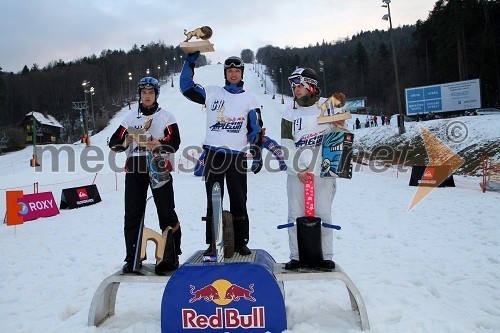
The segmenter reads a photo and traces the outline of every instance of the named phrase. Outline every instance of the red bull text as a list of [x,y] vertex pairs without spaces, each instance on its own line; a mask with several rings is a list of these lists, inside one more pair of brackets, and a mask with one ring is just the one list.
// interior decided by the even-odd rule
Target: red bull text
[[199,314],[193,309],[182,309],[182,329],[203,329],[207,328],[216,329],[236,329],[241,328],[245,329],[254,328],[266,328],[265,317],[265,311],[264,307],[252,307],[250,314],[241,314],[239,310],[235,308],[225,308],[217,307],[215,314],[208,316],[204,314]]

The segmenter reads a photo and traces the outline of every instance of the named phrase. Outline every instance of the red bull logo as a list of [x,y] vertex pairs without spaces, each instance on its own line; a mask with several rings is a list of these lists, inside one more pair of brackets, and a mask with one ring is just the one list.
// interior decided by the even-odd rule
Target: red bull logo
[[194,296],[189,300],[189,304],[202,299],[208,302],[208,301],[212,301],[215,299],[219,300],[220,298],[218,291],[213,285],[208,285],[199,289],[195,291],[195,286],[191,285],[190,286],[191,290],[190,293]]
[[[198,314],[196,310],[192,309],[182,309],[182,326],[184,329],[195,328],[204,329],[209,327],[213,329],[218,328],[265,328],[265,310],[263,306],[251,307],[251,314],[241,314],[239,310],[235,308],[227,308],[217,307],[215,314],[208,316],[204,314]],[[252,295],[254,292],[254,283],[250,284],[247,288],[232,283],[223,279],[219,279],[210,284],[197,289],[194,285],[190,285],[190,294],[193,296],[189,299],[189,303],[193,303],[198,301],[213,302],[221,306],[225,306],[234,301],[236,302],[243,301],[256,302],[256,300]]]
[[196,286],[190,285],[190,292],[193,297],[189,300],[190,304],[196,301],[203,300],[207,302],[212,301],[218,305],[226,305],[233,301],[239,301],[242,299],[253,302],[257,300],[250,294],[254,293],[254,284],[249,284],[248,289],[223,279],[220,279],[215,281],[211,284],[200,288],[196,290]]
[[[286,330],[286,313],[282,291],[273,274],[272,268],[275,261],[267,252],[257,249],[254,263],[243,262],[208,264],[201,264],[197,261],[201,252],[197,253],[173,274],[166,285],[162,301],[161,321],[162,325],[162,333],[193,332],[220,333],[257,332],[281,332]],[[190,260],[197,260],[193,264]]]

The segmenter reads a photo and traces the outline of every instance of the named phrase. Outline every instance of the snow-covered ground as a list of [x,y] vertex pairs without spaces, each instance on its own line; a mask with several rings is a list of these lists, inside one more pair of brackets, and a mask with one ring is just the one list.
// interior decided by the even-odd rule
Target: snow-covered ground
[[[352,180],[339,180],[333,209],[334,223],[343,227],[334,234],[334,257],[358,287],[365,301],[372,332],[381,333],[397,332],[440,333],[500,332],[500,262],[499,193],[480,192],[478,177],[455,177],[457,188],[436,188],[412,210],[407,210],[418,188],[408,186],[409,170],[390,169],[383,172],[356,166]],[[124,155],[110,155],[105,143],[127,112],[131,111],[125,108],[112,120],[108,128],[92,137],[92,149],[79,144],[67,145],[74,154],[61,153],[57,162],[46,152],[43,156],[41,173],[28,166],[32,148],[0,156],[0,214],[5,215],[5,190],[21,189],[30,194],[33,190],[33,183],[38,182],[40,192],[51,191],[58,203],[62,189],[96,183],[102,198],[102,203],[73,210],[62,210],[59,215],[24,223],[16,227],[0,224],[0,332],[160,332],[160,307],[164,284],[121,284],[117,297],[116,314],[99,327],[87,327],[87,318],[93,294],[102,280],[122,267],[124,255],[123,218],[124,173],[115,173],[110,164],[123,165]],[[345,286],[339,281],[303,282],[285,282],[288,332],[300,333],[321,332],[358,332],[360,328],[351,310]],[[287,232],[275,227],[287,221],[286,174],[263,170],[257,175],[249,174],[248,204],[251,228],[249,247],[267,250],[278,263],[288,261]],[[204,249],[204,225],[200,218],[205,212],[204,183],[190,172],[173,173],[177,210],[183,229],[181,264],[197,250]],[[180,94],[177,83],[175,88],[162,86],[159,104],[175,113],[181,131],[182,147],[177,157],[186,169],[194,166],[186,161],[187,147],[200,145],[204,137],[205,111],[198,105],[188,101]],[[280,95],[265,94],[252,65],[247,65],[244,76],[246,89],[255,93],[261,102],[267,135],[279,141],[282,106]],[[467,124],[469,140],[478,140],[495,135],[498,141],[500,116],[460,117]],[[212,65],[196,69],[195,80],[203,85],[223,83],[223,65]],[[154,205],[149,204],[145,225],[158,231]],[[354,131],[359,138],[381,133],[380,127]],[[103,157],[82,167],[84,156],[99,156],[101,151]],[[395,125],[382,130],[389,135],[397,133]],[[408,132],[416,131],[418,123],[407,123]],[[71,170],[69,161],[75,161],[76,171]],[[439,121],[421,123],[426,127]],[[285,96],[285,104],[291,100]]]

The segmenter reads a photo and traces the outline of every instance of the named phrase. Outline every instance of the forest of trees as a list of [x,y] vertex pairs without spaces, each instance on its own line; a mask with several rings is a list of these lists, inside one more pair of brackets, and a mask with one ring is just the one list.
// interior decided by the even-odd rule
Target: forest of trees
[[[397,57],[402,102],[404,107],[404,88],[414,87],[479,78],[481,87],[481,100],[484,107],[498,107],[500,103],[500,42],[500,1],[472,0],[438,0],[426,21],[417,21],[415,25],[393,28],[393,36]],[[395,77],[389,31],[362,32],[350,38],[329,43],[325,42],[304,48],[288,48],[284,49],[268,46],[259,49],[256,55],[257,60],[267,66],[280,90],[281,80],[280,67],[283,71],[285,94],[291,90],[286,86],[286,78],[297,66],[313,68],[325,82],[320,88],[330,95],[335,91],[344,92],[348,98],[365,97],[372,113],[396,114],[398,110]],[[324,72],[320,72],[320,60],[324,65]]]
[[[75,142],[80,134],[80,122],[79,111],[74,109],[72,102],[90,100],[90,93],[84,93],[83,81],[88,80],[96,92],[92,99],[97,132],[105,127],[112,115],[135,96],[135,84],[139,78],[139,73],[145,73],[149,67],[152,76],[157,76],[171,84],[171,73],[180,71],[185,53],[178,48],[159,41],[138,47],[134,45],[130,51],[105,50],[98,56],[94,55],[66,63],[61,60],[51,62],[48,66],[41,68],[36,64],[25,66],[20,73],[0,72],[0,132],[6,133],[15,128],[29,111],[46,112],[56,117],[64,126],[63,142]],[[393,28],[393,35],[398,65],[401,97],[404,105],[404,88],[471,79],[480,79],[482,106],[498,107],[500,103],[500,0],[438,0],[428,18],[411,25]],[[348,98],[365,97],[372,112],[387,115],[398,113],[395,78],[389,31],[375,30],[358,34],[341,40],[318,43],[304,48],[264,46],[256,51],[254,60],[265,65],[277,88],[276,94],[291,94],[286,78],[297,66],[313,68],[320,76],[320,88],[330,94],[335,91],[344,92]],[[253,60],[253,51],[246,49],[240,54],[245,61]],[[203,54],[197,62],[198,67],[208,63]],[[320,71],[320,61],[323,62],[324,71]],[[132,73],[132,81],[127,73]]]
[[[29,69],[26,65],[20,73],[0,73],[0,122],[1,130],[11,133],[28,112],[35,111],[52,115],[63,125],[62,138],[64,142],[73,142],[79,139],[81,135],[80,111],[73,108],[73,102],[87,101],[88,108],[87,120],[92,106],[94,110],[95,132],[103,129],[116,111],[120,109],[130,101],[136,99],[136,83],[149,69],[150,75],[171,83],[172,79],[171,73],[180,71],[185,53],[178,47],[168,46],[162,41],[138,47],[134,45],[130,51],[126,52],[122,50],[103,50],[99,56],[94,55],[66,63],[61,60],[52,62],[41,70],[36,63]],[[201,66],[206,64],[206,58],[202,55],[198,61]],[[86,87],[82,86],[83,81],[91,82]],[[91,96],[90,87],[94,88],[95,95]],[[172,83],[178,86],[178,81]]]

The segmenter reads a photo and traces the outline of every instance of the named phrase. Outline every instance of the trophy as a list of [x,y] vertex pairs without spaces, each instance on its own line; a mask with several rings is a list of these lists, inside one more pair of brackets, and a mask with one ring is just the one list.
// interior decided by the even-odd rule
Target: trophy
[[[148,171],[150,179],[151,187],[155,189],[160,187],[167,183],[171,178],[167,162],[161,153],[161,149],[156,148],[147,152],[147,159]],[[151,135],[148,131],[151,126],[152,118],[148,117],[141,127],[135,127],[131,126],[127,128],[127,132],[133,137],[133,139],[140,147],[147,148],[147,142],[151,139]]]
[[322,104],[320,105],[321,111],[322,109],[320,116],[317,118],[318,124],[328,123],[333,122],[340,121],[352,118],[352,117],[349,111],[343,112],[334,113],[334,108],[340,108],[344,106],[346,102],[346,96],[342,93],[335,93]]
[[147,116],[146,120],[143,125],[139,127],[135,127],[131,126],[127,128],[128,133],[132,136],[134,140],[138,145],[142,147],[146,147],[146,144],[148,140],[148,135],[149,135],[148,131],[150,127],[152,122],[152,118],[148,117]]
[[[186,37],[184,41],[180,43],[180,47],[186,54],[197,52],[195,51],[206,52],[213,52],[214,50],[213,44],[208,40],[212,35],[212,29],[208,26],[204,26],[188,32],[185,28],[184,30],[184,34]],[[201,39],[200,41],[196,41],[190,42],[190,41],[194,36],[197,39]]]

